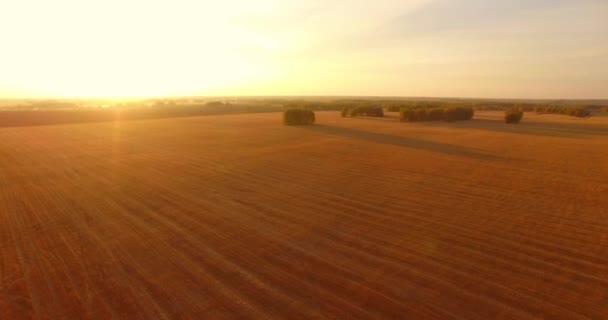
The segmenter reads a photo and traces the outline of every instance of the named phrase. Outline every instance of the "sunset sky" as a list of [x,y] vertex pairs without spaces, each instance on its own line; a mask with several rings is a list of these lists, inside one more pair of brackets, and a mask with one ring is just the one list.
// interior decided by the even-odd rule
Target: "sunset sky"
[[1,0],[0,8],[0,97],[130,97],[176,95],[335,95],[434,96],[538,98],[608,98],[608,0],[343,0],[272,1],[227,0],[217,1],[193,0]]

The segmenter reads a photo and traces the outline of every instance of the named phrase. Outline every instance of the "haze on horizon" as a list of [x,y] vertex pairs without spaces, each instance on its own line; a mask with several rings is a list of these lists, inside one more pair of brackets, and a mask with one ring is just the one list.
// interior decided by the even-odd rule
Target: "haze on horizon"
[[124,97],[178,95],[313,95],[440,96],[524,98],[607,98],[608,66],[608,2],[604,0],[381,0],[371,3],[364,0],[255,1],[237,0],[209,1],[185,0],[131,1],[119,0],[9,0],[0,3],[0,98],[33,97]]

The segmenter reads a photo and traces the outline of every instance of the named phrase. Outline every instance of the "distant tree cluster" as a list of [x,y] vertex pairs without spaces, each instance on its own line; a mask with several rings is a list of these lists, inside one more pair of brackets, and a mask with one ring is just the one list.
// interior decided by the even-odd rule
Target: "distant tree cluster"
[[446,121],[450,122],[455,121],[460,121],[471,120],[473,117],[475,112],[472,107],[462,106],[440,107],[426,107],[416,106],[414,107],[403,107],[400,111],[400,121],[405,122],[441,121]]
[[401,106],[397,105],[390,105],[386,106],[386,111],[389,112],[399,112],[401,110]]
[[524,112],[521,108],[515,107],[513,107],[506,110],[505,111],[504,120],[505,118],[505,123],[510,124],[516,124],[520,123],[523,118],[524,114]]
[[288,109],[284,111],[283,117],[283,121],[284,125],[296,126],[299,125],[312,125],[315,121],[315,114],[312,110],[298,109]]
[[210,102],[206,102],[205,105],[207,107],[223,107],[228,105],[229,106],[231,104],[226,104],[221,101],[208,101]]
[[384,102],[383,106],[387,112],[400,112],[402,108],[410,108],[416,106],[425,104],[424,102],[408,101],[386,101],[388,102]]
[[327,102],[317,101],[292,101],[284,104],[284,109],[299,109],[317,111],[337,111],[341,109],[333,104]]
[[469,120],[473,118],[475,111],[488,110],[505,112],[505,123],[519,123],[523,118],[525,112],[553,113],[584,117],[588,116],[592,113],[598,113],[608,109],[605,105],[592,101],[543,100],[470,99],[442,98],[326,98],[261,98],[238,100],[232,105],[218,101],[208,102],[204,110],[209,113],[264,112],[276,110],[282,111],[295,109],[317,111],[341,111],[342,117],[384,117],[386,112],[399,112],[400,121],[412,122],[431,121],[456,121]]
[[344,107],[341,113],[343,117],[356,117],[360,116],[375,117],[384,117],[384,111],[382,107],[368,106],[359,106],[357,107]]
[[536,106],[535,111],[539,114],[560,114],[578,117],[587,117],[591,115],[591,111],[586,108],[581,106],[569,107],[556,106],[552,105],[545,106]]
[[[375,111],[377,107],[378,108],[383,109],[383,113],[386,112],[398,112],[404,107],[411,107],[419,105],[425,105],[429,103],[425,102],[411,100],[389,100],[381,99],[383,100],[369,99],[360,99],[362,100],[354,99],[351,100],[347,99],[345,100],[338,100],[328,103],[334,106],[339,106],[338,110],[352,109],[356,109],[361,110],[364,112],[370,108],[374,108]],[[378,114],[380,112],[374,111]]]
[[492,102],[481,102],[473,103],[474,105],[473,106],[475,110],[480,111],[504,111],[512,107],[513,107],[513,103],[503,102],[494,101]]

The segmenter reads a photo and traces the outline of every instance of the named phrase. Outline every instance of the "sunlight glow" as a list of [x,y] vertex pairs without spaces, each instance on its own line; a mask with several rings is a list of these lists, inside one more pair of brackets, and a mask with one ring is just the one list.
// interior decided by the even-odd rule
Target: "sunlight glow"
[[608,4],[602,0],[521,2],[517,7],[506,0],[495,2],[454,0],[382,0],[372,4],[362,0],[311,1],[269,0],[252,1],[164,0],[153,1],[133,0],[11,0],[0,2],[0,96],[129,97],[177,95],[368,95],[531,97],[596,97],[606,95],[601,83],[608,83],[608,43],[603,38],[608,31]]

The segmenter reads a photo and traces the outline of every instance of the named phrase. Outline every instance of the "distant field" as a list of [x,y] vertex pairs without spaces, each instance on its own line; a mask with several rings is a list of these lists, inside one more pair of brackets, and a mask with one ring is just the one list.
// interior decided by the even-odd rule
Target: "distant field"
[[583,118],[527,113],[521,125],[504,125],[501,112],[478,112],[472,122],[399,123],[394,112],[385,118],[341,118],[338,112],[317,112],[317,125],[305,127],[282,127],[280,113],[234,115],[29,127],[0,128],[0,319],[109,319],[224,319],[272,318],[295,319],[327,318],[340,319],[603,319],[608,313],[608,116]]

